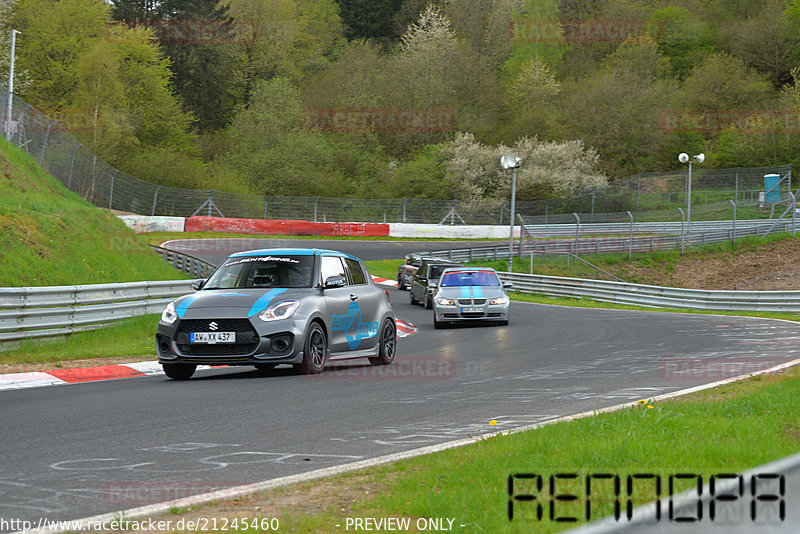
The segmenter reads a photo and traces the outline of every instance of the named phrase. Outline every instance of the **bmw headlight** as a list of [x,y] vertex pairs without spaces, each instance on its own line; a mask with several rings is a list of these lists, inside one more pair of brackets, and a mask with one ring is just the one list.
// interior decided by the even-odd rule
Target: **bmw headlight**
[[285,300],[269,307],[265,310],[258,314],[259,319],[266,322],[290,318],[300,305],[300,302],[296,300]]
[[508,297],[499,297],[491,299],[490,304],[493,305],[499,305],[506,304],[510,301]]
[[455,305],[455,304],[454,300],[445,298],[437,298],[436,300],[439,305],[447,306],[451,306]]
[[161,321],[162,321],[168,324],[173,324],[178,318],[175,307],[174,302],[170,302],[167,306],[163,311],[161,315]]

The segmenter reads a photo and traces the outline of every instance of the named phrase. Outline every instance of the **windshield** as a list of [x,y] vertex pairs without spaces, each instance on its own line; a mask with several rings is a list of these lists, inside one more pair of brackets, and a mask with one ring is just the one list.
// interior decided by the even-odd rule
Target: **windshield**
[[313,276],[313,256],[276,255],[274,256],[252,256],[228,258],[224,263],[209,279],[203,289],[282,288],[296,288],[311,287]]
[[440,282],[440,287],[465,286],[499,286],[500,282],[495,272],[491,271],[452,271],[445,274]]
[[445,269],[454,267],[452,265],[431,265],[429,272],[429,279],[435,280],[440,278],[441,274]]

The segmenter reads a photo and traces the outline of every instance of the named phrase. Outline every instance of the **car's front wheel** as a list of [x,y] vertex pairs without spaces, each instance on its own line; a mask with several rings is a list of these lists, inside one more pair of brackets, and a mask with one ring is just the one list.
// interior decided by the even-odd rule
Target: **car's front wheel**
[[327,340],[324,332],[322,328],[318,323],[314,322],[309,326],[304,346],[304,353],[302,362],[299,366],[300,373],[304,375],[320,373],[325,367],[327,355]]
[[429,309],[429,310],[433,308],[433,305],[432,296],[428,295],[426,299],[425,300],[425,309]]
[[405,286],[403,282],[403,278],[402,275],[398,275],[397,279],[398,287],[397,285],[398,290],[404,290],[405,288]]
[[410,288],[410,304],[415,305],[419,303],[419,301],[415,298],[413,288],[414,287]]
[[371,365],[388,365],[392,363],[395,357],[397,340],[396,329],[394,322],[390,319],[386,319],[381,327],[379,341],[379,353],[377,357],[369,358]]
[[434,316],[434,328],[437,329],[441,329],[445,328],[449,325],[448,324],[444,322],[438,321],[435,315]]
[[193,364],[166,364],[165,362],[162,366],[167,377],[177,380],[188,380],[194,373],[197,366]]

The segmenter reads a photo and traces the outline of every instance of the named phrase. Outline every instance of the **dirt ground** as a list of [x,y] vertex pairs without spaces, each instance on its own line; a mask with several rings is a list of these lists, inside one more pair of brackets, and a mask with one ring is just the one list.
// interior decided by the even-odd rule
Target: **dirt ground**
[[664,266],[636,267],[621,265],[616,274],[627,281],[634,277],[640,283],[664,286],[703,289],[736,290],[800,290],[800,243],[790,238],[768,244],[755,250],[751,247],[735,253],[713,254],[703,256],[696,254],[687,257],[670,269],[665,269]]

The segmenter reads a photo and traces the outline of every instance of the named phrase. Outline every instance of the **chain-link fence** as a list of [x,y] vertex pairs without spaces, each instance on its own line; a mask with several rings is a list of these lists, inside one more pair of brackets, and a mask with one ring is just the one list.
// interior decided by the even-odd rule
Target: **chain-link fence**
[[[189,216],[202,215],[242,218],[291,219],[336,222],[389,222],[453,224],[509,224],[510,203],[506,201],[450,201],[406,198],[372,199],[252,195],[159,186],[119,171],[92,153],[60,123],[15,97],[8,114],[8,92],[4,90],[1,97],[4,136],[37,160],[42,167],[55,176],[68,188],[96,206],[143,215]],[[600,222],[627,219],[626,211],[636,212],[641,220],[687,205],[688,172],[681,170],[662,173],[644,173],[611,183],[607,187],[579,194],[542,200],[516,202],[516,210],[530,223],[572,222],[572,212],[581,214],[587,221]],[[692,179],[693,220],[699,220],[706,214],[713,218],[714,206],[726,206],[729,199],[736,199],[737,203],[754,204],[765,189],[764,175],[777,173],[781,179],[772,191],[771,202],[783,201],[791,187],[791,165],[772,167],[717,169],[694,169]],[[769,209],[761,215],[769,216]]]

